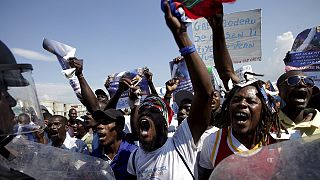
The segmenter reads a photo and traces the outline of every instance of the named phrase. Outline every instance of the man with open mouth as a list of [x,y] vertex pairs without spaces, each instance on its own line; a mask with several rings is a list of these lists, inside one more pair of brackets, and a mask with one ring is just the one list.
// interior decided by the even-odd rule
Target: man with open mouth
[[89,154],[88,148],[84,141],[81,140],[74,137],[71,137],[67,131],[68,131],[68,122],[67,118],[64,117],[59,115],[54,115],[49,119],[48,126],[48,136],[50,137],[52,146],[57,147],[64,149],[67,149],[73,152],[77,152],[87,154]]
[[99,151],[101,152],[97,157],[101,158],[107,161],[110,165],[113,170],[115,176],[117,180],[133,179],[131,175],[127,172],[127,166],[129,157],[132,151],[133,151],[138,147],[134,144],[132,144],[125,140],[125,133],[123,132],[125,121],[124,116],[121,111],[111,108],[103,111],[99,110],[93,112],[92,116],[98,123],[97,128],[97,132],[99,139]]
[[285,73],[280,76],[277,82],[280,97],[284,100],[284,106],[281,110],[279,116],[280,121],[287,130],[288,131],[282,133],[284,139],[293,139],[320,133],[320,114],[318,110],[311,108],[306,108],[312,95],[314,85],[314,81],[309,77],[305,75],[302,71],[298,70],[293,70]]

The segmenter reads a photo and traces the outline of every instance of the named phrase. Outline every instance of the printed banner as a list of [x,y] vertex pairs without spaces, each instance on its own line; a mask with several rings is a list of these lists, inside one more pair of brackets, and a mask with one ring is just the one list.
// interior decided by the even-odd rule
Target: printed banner
[[[235,63],[240,63],[256,61],[261,61],[261,9],[254,9],[256,10],[245,11],[229,14],[224,15],[224,19],[223,23],[225,34],[226,44],[234,64]],[[210,26],[205,18],[196,19],[192,24],[193,38],[198,52],[200,56],[207,66],[214,66],[213,53],[213,41],[212,30]]]
[[[178,64],[171,61],[169,62],[171,74],[172,77],[170,78],[178,78],[180,82],[175,92],[173,93],[175,93],[181,90],[186,90],[192,92],[193,92],[192,82],[191,81],[187,68],[187,67],[185,62],[183,58]],[[212,85],[213,85],[216,90],[220,92],[223,90],[223,86],[222,82],[217,74],[215,67],[209,66],[207,66],[207,70],[211,78]]]
[[179,84],[176,89],[174,93],[179,91],[182,90],[186,90],[192,92],[193,92],[193,89],[191,81],[186,64],[183,58],[179,63],[175,63],[172,61],[169,62],[170,69],[171,73],[171,77],[179,79]]
[[[134,86],[139,86],[142,92],[142,96],[141,101],[148,95],[150,94],[150,92],[147,80],[144,76],[143,73],[144,75],[143,71],[147,68],[139,68],[129,71],[125,71],[118,73],[112,74],[107,77],[107,81],[108,80],[110,84],[109,85],[108,91],[111,97],[114,95],[117,90],[119,85],[119,81],[121,78],[122,77],[126,77],[130,79],[134,82]],[[126,90],[121,96],[117,104],[117,109],[121,109],[129,107],[128,102],[128,96],[129,90]]]
[[320,26],[318,26],[308,29],[307,29],[298,34],[294,42],[291,50],[289,54],[289,58],[284,59],[284,62],[286,66],[286,71],[293,70],[301,70],[307,75],[311,77],[314,81],[316,86],[320,87]]
[[306,52],[290,52],[290,61],[284,63],[287,65],[290,66],[298,67],[310,65],[315,64],[319,64],[320,62],[320,51],[308,51]]

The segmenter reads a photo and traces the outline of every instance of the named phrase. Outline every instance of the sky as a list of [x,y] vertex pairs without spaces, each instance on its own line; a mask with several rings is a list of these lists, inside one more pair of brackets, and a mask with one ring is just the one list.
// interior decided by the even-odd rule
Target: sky
[[[33,77],[36,84],[39,100],[54,100],[66,103],[79,103],[67,80],[61,72],[61,68],[55,56],[43,49],[42,44],[43,38],[55,40],[77,48],[76,57],[84,59],[84,75],[90,85],[93,89],[102,88],[107,75],[123,71],[147,66],[154,75],[153,79],[155,86],[163,86],[166,81],[170,79],[169,61],[179,55],[179,50],[170,32],[165,23],[164,16],[160,8],[160,0],[124,0],[120,1],[102,0],[89,1],[83,0],[66,0],[62,1],[42,0],[30,0],[26,1],[12,0],[1,0],[0,5],[0,38],[12,51],[18,63],[29,63],[33,65]],[[224,13],[230,13],[255,9],[262,9],[262,61],[251,63],[253,70],[266,75],[261,79],[275,81],[284,71],[284,65],[282,60],[285,56],[286,52],[290,50],[295,37],[303,30],[319,25],[319,12],[320,0],[237,0],[235,4],[224,4]],[[247,64],[235,64],[235,69]]]

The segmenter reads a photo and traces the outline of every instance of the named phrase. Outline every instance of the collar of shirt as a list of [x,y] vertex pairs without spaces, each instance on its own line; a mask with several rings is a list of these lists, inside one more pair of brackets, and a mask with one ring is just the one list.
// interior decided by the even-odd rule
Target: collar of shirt
[[315,109],[316,113],[314,117],[311,121],[306,122],[302,122],[298,124],[295,124],[286,114],[281,111],[280,110],[279,116],[279,120],[284,123],[284,125],[288,128],[305,127],[311,127],[313,126],[319,128],[320,126],[320,115],[319,111]]

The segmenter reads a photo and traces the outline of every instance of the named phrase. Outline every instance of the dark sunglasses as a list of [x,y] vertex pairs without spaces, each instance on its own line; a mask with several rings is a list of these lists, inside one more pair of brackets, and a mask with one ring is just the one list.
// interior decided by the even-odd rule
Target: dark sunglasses
[[290,77],[289,77],[284,81],[281,83],[280,84],[280,85],[286,82],[288,84],[286,85],[293,86],[297,86],[300,82],[301,81],[308,87],[312,87],[314,86],[314,82],[310,77],[296,76],[292,76]]

